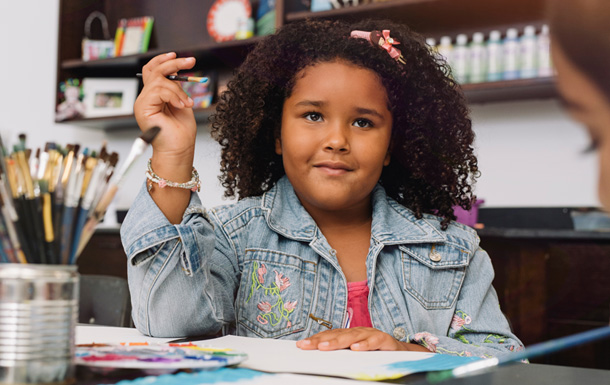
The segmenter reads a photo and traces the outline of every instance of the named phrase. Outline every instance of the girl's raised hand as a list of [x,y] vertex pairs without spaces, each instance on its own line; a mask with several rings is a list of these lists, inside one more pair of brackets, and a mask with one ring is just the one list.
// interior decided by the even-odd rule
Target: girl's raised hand
[[327,351],[331,350],[348,349],[359,351],[379,350],[394,351],[400,350],[405,351],[415,351],[430,352],[429,350],[420,345],[398,341],[394,337],[375,328],[360,327],[345,329],[334,329],[318,333],[310,337],[296,342],[298,347],[304,350],[320,350]]
[[154,126],[159,126],[161,131],[152,145],[156,156],[175,158],[192,155],[194,149],[196,133],[196,124],[192,109],[193,101],[183,90],[180,83],[166,78],[167,75],[176,74],[181,70],[191,69],[195,63],[195,58],[177,58],[174,52],[159,55],[150,60],[142,69],[142,75],[144,86],[134,105],[134,113],[140,129],[144,131]]

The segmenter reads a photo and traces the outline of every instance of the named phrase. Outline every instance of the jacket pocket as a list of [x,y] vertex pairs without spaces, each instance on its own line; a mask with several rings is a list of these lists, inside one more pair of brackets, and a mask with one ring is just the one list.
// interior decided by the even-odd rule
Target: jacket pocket
[[419,245],[399,246],[401,253],[402,272],[404,289],[426,309],[445,309],[453,306],[461,288],[469,261],[470,252],[458,246],[450,244],[435,244],[431,245]]
[[238,322],[248,330],[249,334],[265,338],[276,338],[304,330],[311,305],[317,265],[312,262],[304,260],[297,256],[276,251],[260,249],[247,249],[242,270],[241,282],[238,292],[236,305]]

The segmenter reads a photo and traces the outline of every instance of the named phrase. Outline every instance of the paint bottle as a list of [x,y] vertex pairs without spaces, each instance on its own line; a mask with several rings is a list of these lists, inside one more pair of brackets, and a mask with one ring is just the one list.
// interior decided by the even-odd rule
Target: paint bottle
[[518,31],[514,28],[509,28],[503,43],[503,79],[508,80],[519,79],[519,53],[520,45],[518,39]]
[[537,39],[537,58],[538,68],[537,75],[540,77],[549,77],[553,75],[553,70],[550,52],[550,44],[549,29],[548,25],[543,25],[540,33]]
[[484,43],[484,37],[483,33],[478,32],[473,34],[473,39],[469,47],[469,74],[468,81],[471,83],[478,83],[486,81],[486,49]]
[[436,39],[432,38],[426,38],[426,43],[428,46],[430,51],[432,52],[436,52],[438,51],[437,48]]
[[452,67],[455,79],[459,83],[463,84],[467,82],[469,67],[468,58],[469,60],[469,49],[467,45],[468,39],[467,35],[463,34],[459,34],[456,39],[456,44],[453,50]]
[[520,40],[520,78],[533,78],[537,76],[537,40],[535,28],[531,25],[525,27],[524,32]]
[[487,81],[491,82],[498,81],[502,80],[503,76],[503,69],[502,54],[503,46],[501,40],[501,34],[499,30],[494,30],[490,32],[489,39],[487,43]]
[[452,39],[448,36],[444,36],[440,38],[440,43],[437,47],[437,49],[439,53],[451,67],[452,64],[452,56],[453,48],[451,40]]

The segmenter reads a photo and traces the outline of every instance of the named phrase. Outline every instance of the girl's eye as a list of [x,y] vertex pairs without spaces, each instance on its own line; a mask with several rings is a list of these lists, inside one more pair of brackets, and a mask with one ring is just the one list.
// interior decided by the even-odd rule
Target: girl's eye
[[305,119],[315,122],[321,121],[322,117],[323,116],[319,113],[315,112],[309,112],[305,114],[304,115]]
[[360,128],[368,128],[373,127],[373,124],[370,120],[362,118],[361,118],[354,120],[354,125]]

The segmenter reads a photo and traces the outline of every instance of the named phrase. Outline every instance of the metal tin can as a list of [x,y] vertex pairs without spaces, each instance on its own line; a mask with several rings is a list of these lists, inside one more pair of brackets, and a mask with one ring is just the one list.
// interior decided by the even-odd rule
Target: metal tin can
[[75,326],[78,320],[79,276],[76,266],[21,264],[0,264],[0,383],[69,383],[74,381],[74,367],[73,363]]

